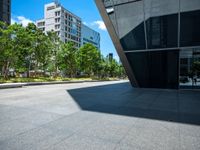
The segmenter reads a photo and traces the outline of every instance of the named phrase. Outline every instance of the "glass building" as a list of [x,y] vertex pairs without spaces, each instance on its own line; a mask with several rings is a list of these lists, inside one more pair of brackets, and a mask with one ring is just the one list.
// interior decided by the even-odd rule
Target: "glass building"
[[98,32],[94,30],[82,23],[81,28],[81,45],[84,45],[88,43],[93,44],[96,48],[100,50],[100,33],[98,33]]
[[10,11],[11,3],[10,5],[11,1],[12,0],[0,0],[0,21],[6,22],[6,23],[10,24],[10,18],[11,14]]
[[199,69],[200,59],[200,0],[96,0],[96,3],[119,55],[122,62],[125,68],[132,85],[136,87],[153,88],[179,88],[182,86],[194,86],[200,84],[200,73]]

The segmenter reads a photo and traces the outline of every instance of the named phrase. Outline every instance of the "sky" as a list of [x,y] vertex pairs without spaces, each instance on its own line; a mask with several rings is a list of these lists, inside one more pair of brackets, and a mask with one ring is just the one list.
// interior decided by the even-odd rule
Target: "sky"
[[[119,59],[115,49],[109,35],[96,6],[94,0],[60,0],[61,6],[62,4],[65,8],[81,18],[82,18],[82,22],[90,27],[100,33],[101,37],[101,51],[104,56],[108,55],[108,53],[112,53],[114,54],[114,58]],[[34,22],[39,19],[42,19],[44,16],[44,5],[53,1],[54,0],[12,0],[11,21],[12,23],[17,22],[17,23],[21,23],[25,26],[30,22]]]

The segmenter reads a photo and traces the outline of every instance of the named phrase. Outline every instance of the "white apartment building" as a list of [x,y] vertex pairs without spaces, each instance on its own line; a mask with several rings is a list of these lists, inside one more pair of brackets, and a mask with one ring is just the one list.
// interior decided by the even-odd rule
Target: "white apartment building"
[[37,27],[46,33],[49,31],[55,31],[59,37],[60,37],[61,41],[66,42],[70,41],[75,43],[75,44],[78,49],[81,45],[81,25],[82,23],[81,18],[80,18],[69,11],[67,10],[58,3],[54,2],[48,4],[46,4],[44,8],[44,19],[43,19],[36,21],[36,23]]

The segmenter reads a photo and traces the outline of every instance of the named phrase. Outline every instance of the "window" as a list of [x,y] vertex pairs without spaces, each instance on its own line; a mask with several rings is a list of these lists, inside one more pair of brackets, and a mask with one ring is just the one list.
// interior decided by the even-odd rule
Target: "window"
[[178,45],[178,14],[171,14],[173,15],[168,15],[156,17],[152,17],[147,20],[146,23],[147,38],[148,46],[149,49],[160,48],[166,48],[177,47]]
[[77,41],[78,41],[77,37],[72,35],[71,34],[71,39]]
[[40,26],[44,26],[45,24],[45,22],[38,22],[37,26],[39,27]]
[[73,17],[72,20],[75,24],[77,22],[76,18]]
[[60,32],[58,31],[56,32],[59,37],[60,33]]
[[120,5],[116,5],[115,8],[114,13],[112,13],[108,16],[110,16],[116,31],[120,40],[122,46],[125,51],[134,50],[146,49],[145,35],[144,28],[144,19],[143,6],[143,2],[141,1],[135,1],[137,2],[128,3],[124,3]]
[[55,29],[59,29],[60,27],[60,25],[55,25]]
[[[200,61],[200,49],[198,48],[185,48],[180,50],[180,78],[179,76],[180,81],[179,82],[180,86],[190,86],[188,87],[195,86],[200,86],[197,81],[199,81],[200,77],[200,72],[198,71],[198,67],[196,68],[195,66],[199,66],[197,65]],[[195,82],[196,79],[196,84]]]
[[183,12],[181,13],[180,18],[180,46],[199,46],[200,44],[200,10],[195,10],[197,11]]
[[60,22],[60,18],[56,18],[55,21],[55,23],[59,23]]
[[47,8],[47,11],[54,9],[55,9],[55,6],[51,6]]
[[72,24],[71,22],[70,22],[68,22],[68,26],[70,26],[71,28]]
[[177,47],[178,45],[178,16],[179,4],[179,0],[169,0],[165,1],[157,0],[144,0],[144,4],[146,27],[148,48],[152,49],[161,48],[168,48]]
[[135,75],[136,79],[141,87],[156,88],[178,88],[178,76],[179,60],[179,50],[173,50],[169,51],[162,51],[144,52],[130,53],[126,53],[127,58]]
[[60,11],[56,11],[58,12],[55,12],[55,16],[60,16]]
[[77,34],[77,27],[75,23],[73,23],[72,26],[71,33],[73,34]]

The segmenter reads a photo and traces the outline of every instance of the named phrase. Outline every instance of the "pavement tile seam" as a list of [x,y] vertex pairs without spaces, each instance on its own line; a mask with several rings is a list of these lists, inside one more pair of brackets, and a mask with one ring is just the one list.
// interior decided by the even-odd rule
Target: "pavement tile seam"
[[60,140],[60,141],[48,146],[48,147],[43,150],[48,150],[52,147],[58,145],[64,141],[68,139],[74,135],[76,134],[74,133],[70,135]]

